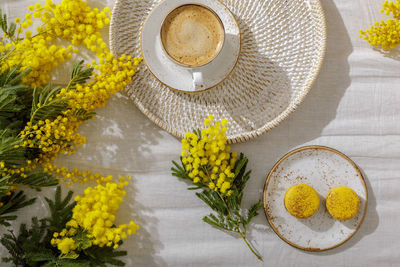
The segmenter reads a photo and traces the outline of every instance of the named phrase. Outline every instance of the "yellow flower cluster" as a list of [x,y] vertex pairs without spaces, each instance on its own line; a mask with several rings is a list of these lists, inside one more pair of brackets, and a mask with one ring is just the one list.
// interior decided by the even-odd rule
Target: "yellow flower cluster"
[[68,90],[64,88],[56,97],[59,98],[69,99],[70,106],[77,110],[82,109],[89,111],[91,111],[97,108],[102,107],[106,104],[108,99],[114,94],[122,90],[130,81],[135,72],[137,66],[140,62],[142,58],[133,58],[130,56],[123,55],[119,58],[114,58],[112,54],[107,54],[106,56],[102,55],[100,59],[101,64],[96,64],[96,62],[92,62],[97,73],[93,78],[93,79],[90,83],[83,85],[78,84],[74,90]]
[[28,123],[20,135],[24,140],[22,146],[30,148],[37,148],[41,150],[39,163],[43,165],[48,172],[55,174],[61,174],[62,178],[66,179],[67,185],[71,185],[71,182],[84,182],[91,180],[104,181],[103,177],[97,174],[90,175],[86,172],[76,171],[71,172],[64,168],[59,169],[54,167],[55,165],[50,163],[59,155],[66,153],[70,155],[75,152],[76,147],[86,143],[86,138],[77,132],[83,121],[76,117],[76,111],[80,110],[84,110],[89,113],[93,111],[97,108],[105,106],[109,98],[114,94],[122,90],[130,82],[141,59],[123,55],[119,58],[114,58],[110,53],[106,56],[100,58],[101,64],[94,66],[96,73],[93,78],[88,84],[82,85],[77,84],[76,88],[70,89],[63,88],[56,97],[58,99],[68,99],[70,108],[64,112],[63,116],[59,116],[54,120],[38,121],[36,124]]
[[[82,171],[75,168],[71,170],[63,166],[58,167],[58,166],[51,162],[43,162],[42,166],[45,172],[52,173],[61,178],[65,181],[66,187],[70,187],[73,183],[78,183],[82,184],[91,181],[95,181],[99,184],[104,184],[113,180],[113,177],[110,175],[104,176],[98,173],[94,173],[90,170]],[[130,179],[129,175],[127,178]]]
[[392,14],[395,19],[399,19],[400,17],[400,2],[397,0],[396,0],[395,4],[394,2],[389,2],[386,0],[385,0],[382,7],[381,13],[385,13],[386,15],[390,15],[391,12]]
[[385,21],[376,22],[369,30],[360,30],[360,34],[359,37],[364,39],[370,44],[375,47],[380,47],[384,50],[390,50],[400,44],[400,7],[400,2],[397,0],[395,3],[385,0],[381,12],[387,14],[385,15],[393,14],[394,19],[389,19]]
[[40,155],[42,160],[54,160],[57,155],[61,153],[72,153],[74,150],[74,146],[78,146],[84,144],[86,141],[85,137],[81,136],[77,131],[81,123],[82,122],[73,116],[67,117],[59,116],[53,120],[46,119],[45,121],[40,120],[35,124],[28,122],[24,130],[20,133],[20,137],[25,141],[20,145],[29,148],[38,148],[42,151]]
[[67,49],[57,45],[51,45],[50,42],[52,40],[51,36],[47,38],[42,35],[38,35],[32,38],[27,38],[19,42],[14,41],[11,43],[6,44],[4,43],[0,44],[0,52],[15,50],[13,52],[1,66],[0,71],[3,71],[8,68],[21,64],[21,70],[32,67],[32,72],[22,79],[23,84],[29,84],[32,88],[36,86],[44,86],[50,79],[50,72],[59,64],[64,62],[72,56],[72,55]]
[[[63,254],[67,254],[71,251],[74,251],[77,247],[77,246],[72,238],[66,237],[62,239],[57,243],[57,247],[61,252]],[[54,242],[53,240],[52,243]]]
[[54,237],[50,243],[58,248],[63,254],[67,254],[76,249],[77,245],[74,239],[79,228],[86,232],[91,244],[96,245],[101,247],[106,246],[117,248],[120,241],[135,233],[140,227],[130,220],[129,224],[122,224],[114,227],[115,215],[118,210],[123,198],[126,194],[124,187],[128,185],[128,181],[121,176],[119,183],[112,182],[108,182],[104,185],[98,185],[93,188],[89,187],[84,190],[84,195],[75,197],[77,203],[73,210],[73,215],[71,220],[66,224],[66,228],[59,233],[54,233]]
[[[23,178],[27,178],[31,171],[36,169],[37,168],[37,164],[39,161],[38,157],[33,160],[27,160],[25,163],[18,166],[16,165],[6,165],[4,161],[0,161],[0,178],[9,175],[18,175]],[[17,185],[10,183],[10,189],[6,191],[6,195],[10,195],[12,191],[14,191],[18,189],[18,185]]]
[[130,81],[141,59],[129,57],[123,54],[120,58],[114,59],[112,55],[108,54],[105,58],[100,59],[104,64],[95,65],[96,72],[92,81],[84,85],[78,85],[74,88],[69,89],[65,88],[61,89],[60,93],[56,95],[56,99],[68,99],[70,108],[54,120],[39,121],[35,124],[29,122],[20,134],[24,141],[22,146],[32,148],[38,148],[42,151],[40,155],[42,164],[53,160],[61,153],[66,153],[70,154],[74,153],[76,147],[85,143],[86,139],[77,132],[83,121],[76,116],[76,111],[80,110],[84,110],[89,113],[100,107],[104,106],[112,95],[122,90]]
[[[108,55],[110,51],[101,36],[100,30],[110,23],[111,10],[106,6],[102,12],[96,8],[92,9],[84,0],[64,0],[56,6],[51,0],[47,0],[43,7],[39,2],[28,7],[28,12],[22,22],[20,18],[16,18],[15,21],[18,25],[17,32],[17,38],[8,41],[3,38],[0,43],[0,53],[14,51],[2,66],[0,70],[3,71],[7,68],[20,64],[22,70],[28,67],[32,67],[33,71],[23,79],[23,83],[28,84],[32,87],[45,85],[50,79],[50,74],[53,68],[67,59],[71,58],[72,54],[78,52],[77,46],[84,44],[99,57]],[[39,20],[44,24],[37,27],[37,34],[33,36],[31,31],[25,30],[29,27],[33,25],[35,19]],[[72,45],[65,47],[55,44],[57,39],[70,41]],[[25,32],[25,39],[19,40],[20,34]]]
[[232,194],[231,186],[235,176],[233,172],[237,157],[237,153],[231,153],[231,147],[227,145],[226,128],[227,121],[225,118],[220,122],[214,122],[214,118],[211,114],[204,122],[206,128],[197,133],[186,133],[185,137],[182,141],[182,162],[189,176],[195,184],[202,184],[208,186],[210,189],[228,196]]
[[[4,37],[0,46],[0,53],[13,51],[1,68],[6,68],[21,64],[22,68],[32,67],[32,72],[24,78],[23,82],[32,86],[42,86],[49,82],[51,72],[56,66],[72,56],[72,53],[78,52],[76,46],[84,44],[100,58],[99,63],[91,62],[95,70],[94,76],[89,83],[72,88],[64,87],[56,97],[58,99],[68,99],[70,108],[54,120],[42,120],[35,123],[29,122],[19,136],[24,140],[21,146],[31,149],[39,149],[40,153],[35,162],[42,165],[44,169],[54,174],[58,174],[67,180],[67,185],[77,181],[97,180],[98,182],[108,180],[98,174],[91,174],[79,171],[70,171],[63,167],[58,168],[50,162],[61,154],[73,154],[77,147],[85,143],[86,139],[77,132],[83,121],[77,115],[77,111],[93,112],[97,108],[105,106],[109,98],[114,94],[122,90],[130,82],[141,59],[123,55],[118,58],[111,54],[99,31],[110,23],[111,10],[107,7],[101,12],[97,8],[91,9],[84,0],[64,0],[56,6],[51,0],[47,0],[44,6],[39,3],[28,7],[29,12],[23,21],[19,18],[14,19],[19,26],[17,30],[18,35],[25,31],[25,40],[19,41],[18,39],[5,41]],[[31,32],[25,30],[32,25],[35,18],[39,20],[44,24],[37,28],[37,34],[33,37]],[[65,48],[54,43],[60,39],[68,41],[72,44]],[[23,171],[11,169],[7,171],[19,172],[24,176]]]
[[71,41],[72,45],[77,46],[83,43],[91,50],[99,56],[104,53],[108,53],[109,51],[106,44],[103,40],[99,31],[110,23],[111,10],[106,6],[103,11],[100,11],[96,8],[93,9],[87,5],[86,1],[80,0],[64,0],[58,5],[54,5],[51,0],[47,0],[45,6],[35,5],[36,10],[33,15],[40,19],[46,25],[41,28],[47,37],[53,35],[66,40]]

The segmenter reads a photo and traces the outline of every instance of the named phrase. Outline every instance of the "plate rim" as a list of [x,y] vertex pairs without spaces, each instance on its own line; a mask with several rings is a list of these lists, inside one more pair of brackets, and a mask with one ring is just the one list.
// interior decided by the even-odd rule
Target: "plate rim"
[[[266,216],[268,223],[270,226],[278,236],[280,238],[287,243],[292,246],[298,249],[306,251],[316,252],[320,252],[329,250],[333,249],[342,245],[352,238],[358,231],[362,224],[365,218],[367,212],[368,202],[368,189],[366,185],[364,176],[359,168],[353,160],[343,153],[337,150],[330,147],[318,145],[310,145],[308,146],[303,146],[293,150],[287,153],[276,162],[268,174],[265,183],[263,191],[263,200],[264,212]],[[366,193],[365,205],[362,217],[359,223],[353,233],[347,238],[343,241],[331,247],[326,248],[322,249],[318,248],[303,247],[296,244],[290,241],[283,236],[276,227],[272,224],[270,216],[268,215],[266,201],[266,193],[270,179],[275,171],[279,167],[282,162],[291,156],[306,150],[323,150],[332,152],[342,157],[350,163],[354,168],[359,175],[363,186]]]

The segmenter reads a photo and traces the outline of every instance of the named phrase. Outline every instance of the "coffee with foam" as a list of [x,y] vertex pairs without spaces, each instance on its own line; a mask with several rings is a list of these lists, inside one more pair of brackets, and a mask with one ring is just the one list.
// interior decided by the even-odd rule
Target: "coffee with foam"
[[177,8],[170,13],[166,18],[162,26],[161,33],[161,38],[163,46],[166,52],[172,59],[181,64],[186,66],[195,67],[204,65],[210,62],[218,55],[222,48],[225,37],[224,27],[221,21],[215,13],[207,8],[199,5],[189,4]]

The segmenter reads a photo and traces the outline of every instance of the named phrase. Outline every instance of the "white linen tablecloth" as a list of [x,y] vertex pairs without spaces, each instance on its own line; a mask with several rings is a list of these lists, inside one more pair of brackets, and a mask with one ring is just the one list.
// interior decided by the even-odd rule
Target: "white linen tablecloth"
[[[121,95],[114,97],[105,108],[98,111],[97,118],[86,123],[81,129],[81,133],[87,137],[88,142],[73,156],[59,158],[58,163],[84,170],[88,168],[105,174],[130,175],[134,177],[129,187],[127,196],[119,212],[118,223],[123,223],[132,219],[140,225],[141,229],[124,243],[123,248],[128,251],[128,256],[124,259],[128,266],[400,266],[400,61],[400,49],[385,55],[373,49],[365,42],[358,38],[359,30],[369,28],[375,21],[386,18],[380,11],[383,0],[321,0],[326,13],[328,32],[328,41],[326,57],[320,75],[301,107],[279,126],[261,137],[249,142],[233,146],[233,150],[244,152],[250,159],[249,168],[254,171],[245,192],[244,205],[248,205],[260,199],[266,176],[276,161],[285,153],[297,147],[311,144],[330,146],[343,152],[353,159],[364,172],[369,193],[368,211],[364,222],[356,235],[343,245],[330,251],[315,253],[300,251],[283,242],[270,228],[262,210],[251,226],[250,237],[255,247],[264,258],[264,263],[259,262],[249,251],[242,240],[213,228],[200,219],[210,211],[191,191],[186,190],[187,184],[170,175],[171,160],[178,159],[180,152],[180,142],[156,126],[143,115],[128,98]],[[45,189],[41,194],[35,205],[20,212],[18,221],[12,224],[15,229],[22,222],[29,222],[32,215],[43,216],[47,214],[43,198],[53,194],[54,189]],[[0,0],[0,7],[12,18],[24,15],[27,5],[34,4],[33,0]],[[89,4],[101,7],[112,6],[115,1],[93,0]],[[58,71],[57,81],[65,81],[70,69]],[[82,192],[82,186],[73,186],[75,193]],[[6,255],[4,248],[0,248],[1,257]]]

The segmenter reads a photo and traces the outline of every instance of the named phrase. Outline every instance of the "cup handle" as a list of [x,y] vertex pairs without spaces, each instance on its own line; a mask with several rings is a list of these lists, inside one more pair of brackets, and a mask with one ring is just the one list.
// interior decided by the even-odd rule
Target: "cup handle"
[[195,91],[199,90],[203,88],[203,73],[201,72],[194,72],[192,73],[193,79],[193,88]]

